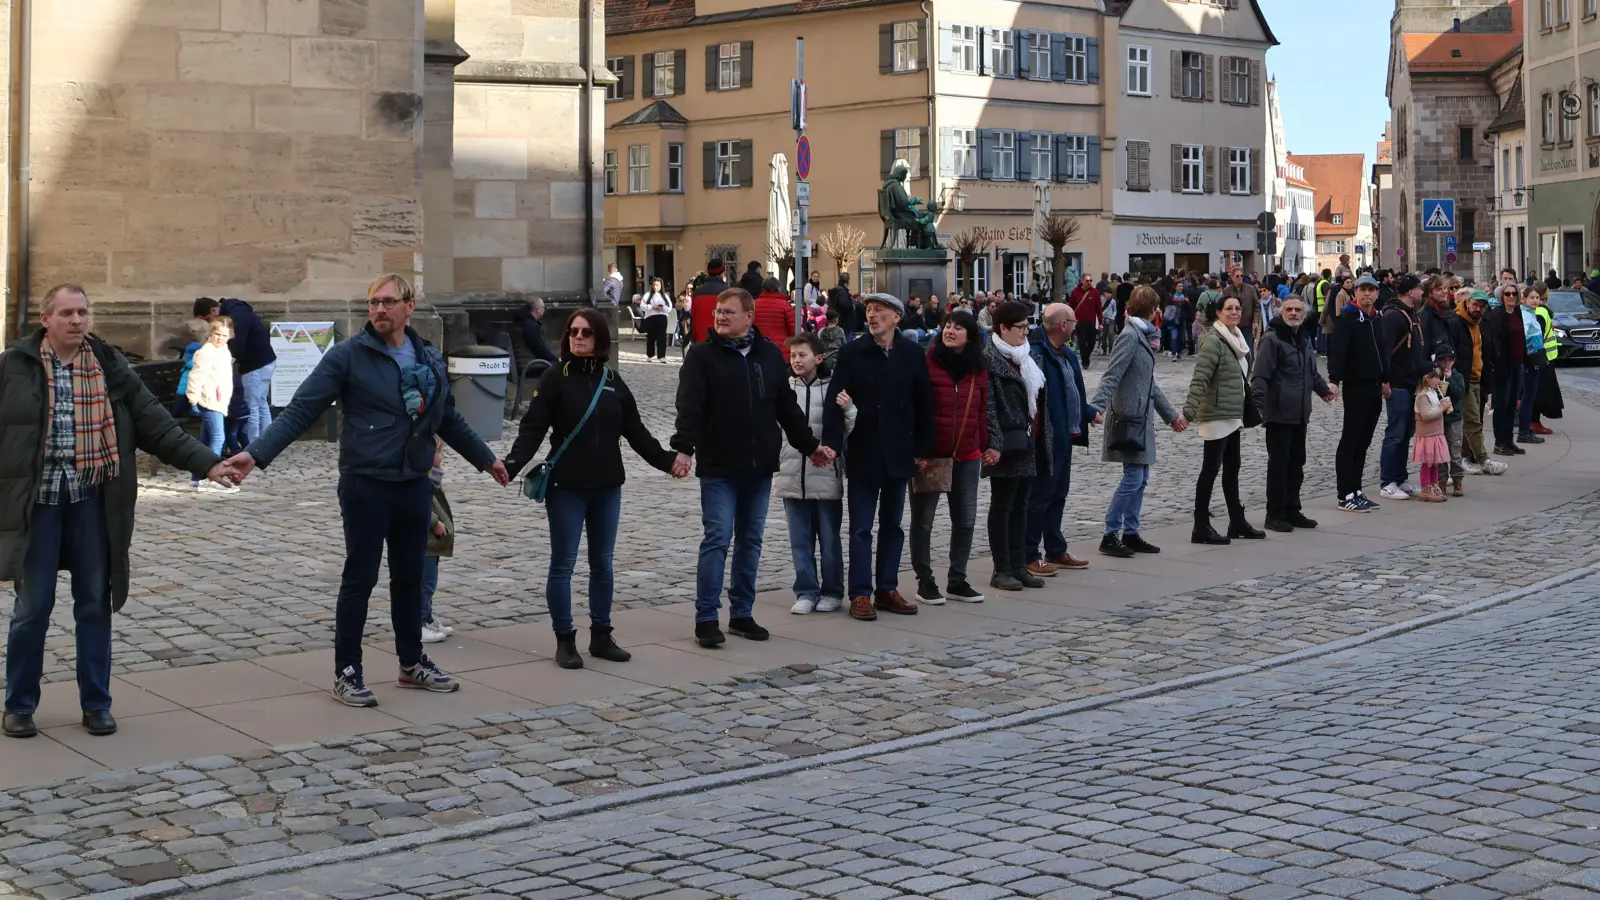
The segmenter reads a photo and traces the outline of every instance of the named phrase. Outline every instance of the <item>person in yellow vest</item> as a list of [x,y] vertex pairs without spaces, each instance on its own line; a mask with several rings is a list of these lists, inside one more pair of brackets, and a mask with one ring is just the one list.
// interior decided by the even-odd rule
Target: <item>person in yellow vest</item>
[[1534,305],[1534,312],[1541,326],[1543,337],[1543,350],[1547,364],[1542,367],[1530,427],[1532,433],[1538,435],[1550,435],[1553,431],[1541,422],[1541,417],[1562,418],[1563,403],[1554,363],[1558,357],[1559,343],[1554,334],[1553,315],[1547,307],[1548,291],[1541,291]]

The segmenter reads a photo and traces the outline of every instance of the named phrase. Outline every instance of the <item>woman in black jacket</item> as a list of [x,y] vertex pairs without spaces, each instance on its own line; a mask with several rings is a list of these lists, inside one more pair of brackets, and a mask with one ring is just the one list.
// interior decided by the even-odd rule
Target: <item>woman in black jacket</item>
[[[627,662],[632,656],[614,642],[610,616],[613,594],[613,557],[621,506],[621,487],[626,478],[619,445],[624,438],[642,459],[664,472],[673,472],[675,453],[662,447],[642,422],[633,396],[619,375],[605,367],[610,348],[609,328],[598,310],[587,308],[572,312],[562,335],[560,362],[541,377],[505,465],[513,478],[530,462],[548,432],[559,455],[550,474],[547,498],[551,554],[545,595],[557,641],[556,661],[562,668],[581,669],[571,608],[571,581],[581,536],[587,531],[589,567],[590,656],[617,662]],[[578,428],[593,403],[593,413]]]

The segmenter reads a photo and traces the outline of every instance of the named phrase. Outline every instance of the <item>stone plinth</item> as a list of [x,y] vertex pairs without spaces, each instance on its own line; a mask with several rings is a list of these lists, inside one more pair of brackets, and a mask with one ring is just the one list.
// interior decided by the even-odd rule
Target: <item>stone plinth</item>
[[950,253],[946,250],[880,249],[874,253],[877,291],[894,295],[904,302],[914,295],[926,300],[933,294],[945,299],[949,294]]

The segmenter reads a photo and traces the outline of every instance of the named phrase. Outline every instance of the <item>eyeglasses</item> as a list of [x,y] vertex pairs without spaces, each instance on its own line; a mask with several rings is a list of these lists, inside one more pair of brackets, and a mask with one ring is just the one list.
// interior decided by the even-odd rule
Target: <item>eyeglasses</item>
[[731,317],[744,311],[742,309],[723,308],[714,308],[714,315],[720,317]]
[[568,330],[569,337],[581,337],[579,338],[593,337],[595,332],[592,328],[582,327],[575,327]]
[[388,297],[370,298],[367,304],[370,309],[378,309],[376,308],[390,309],[403,302],[400,298]]

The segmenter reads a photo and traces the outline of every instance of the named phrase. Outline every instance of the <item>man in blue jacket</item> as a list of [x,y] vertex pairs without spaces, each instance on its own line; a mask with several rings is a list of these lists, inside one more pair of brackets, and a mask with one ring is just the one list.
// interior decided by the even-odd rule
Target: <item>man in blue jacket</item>
[[379,702],[363,681],[361,642],[369,600],[387,544],[391,584],[391,602],[400,687],[440,692],[454,692],[460,684],[432,663],[421,650],[422,570],[427,546],[433,487],[430,477],[436,434],[479,470],[489,472],[502,487],[510,481],[505,466],[468,425],[452,403],[443,356],[406,324],[416,308],[413,288],[402,276],[382,275],[368,288],[369,324],[353,338],[330,348],[273,425],[228,462],[245,475],[255,466],[266,467],[336,400],[344,417],[340,443],[338,495],[344,524],[346,556],[336,607],[334,697],[349,706],[372,707]]
[[1042,325],[1030,335],[1030,355],[1045,375],[1049,422],[1053,430],[1051,446],[1053,457],[1049,476],[1033,480],[1025,523],[1028,571],[1038,577],[1054,576],[1060,568],[1086,569],[1088,561],[1071,556],[1061,525],[1070,488],[1071,446],[1088,446],[1089,425],[1101,422],[1101,414],[1089,404],[1078,356],[1067,341],[1074,336],[1077,321],[1071,305],[1051,304],[1043,312]]
[[236,363],[243,389],[248,415],[245,432],[247,442],[255,440],[271,423],[270,387],[275,368],[276,354],[270,342],[270,329],[247,302],[234,298],[225,298],[220,301],[219,312],[233,320],[233,336],[229,342],[229,350]]

